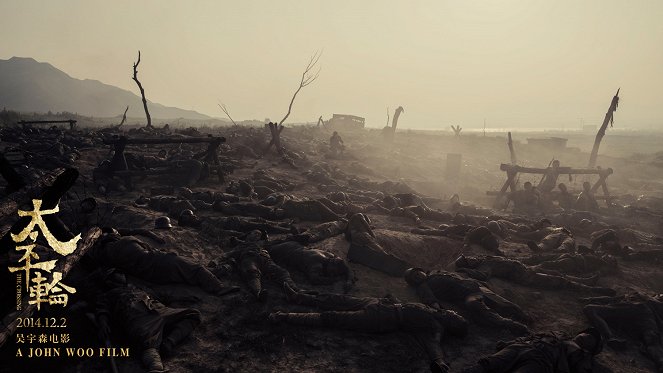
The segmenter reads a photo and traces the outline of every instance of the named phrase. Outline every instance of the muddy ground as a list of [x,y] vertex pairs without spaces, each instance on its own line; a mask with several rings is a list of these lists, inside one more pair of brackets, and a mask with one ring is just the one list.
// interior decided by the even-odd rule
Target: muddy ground
[[[239,277],[234,275],[223,281],[243,287],[242,292],[218,298],[191,287],[177,286],[177,290],[194,298],[174,304],[197,308],[203,313],[203,323],[166,363],[171,372],[427,372],[428,364],[425,356],[410,336],[399,334],[377,335],[344,331],[269,324],[267,314],[276,310],[296,310],[304,308],[288,304],[275,284],[266,284],[272,296],[266,304],[257,302],[248,292]],[[330,158],[326,153],[330,132],[320,128],[296,128],[283,131],[283,143],[287,149],[303,154],[306,159],[296,161],[297,169],[283,163],[273,150],[261,159],[242,159],[247,167],[236,169],[228,180],[248,178],[257,170],[264,170],[271,176],[298,184],[292,194],[310,197],[325,196],[303,173],[319,163],[335,167],[349,175],[356,175],[375,181],[402,181],[422,195],[430,197],[431,206],[443,208],[450,195],[458,192],[463,202],[491,207],[493,199],[485,191],[499,189],[506,178],[498,165],[510,161],[505,136],[498,134],[467,134],[457,138],[448,133],[407,131],[397,132],[394,145],[386,144],[378,130],[341,133],[347,148],[344,157]],[[643,194],[657,196],[663,195],[663,169],[657,163],[658,142],[631,133],[620,140],[608,133],[598,165],[614,168],[615,173],[607,179],[611,192],[631,200]],[[100,201],[100,213],[91,219],[105,225],[151,229],[159,212],[130,205],[139,195],[150,195],[150,188],[158,185],[158,179],[150,178],[138,182],[136,190],[125,193],[114,192],[104,196],[91,186],[91,169],[108,156],[109,147],[99,146],[81,150],[81,157],[76,163],[83,176],[63,204],[73,204],[85,196],[94,196]],[[520,305],[533,320],[529,326],[533,332],[559,331],[573,333],[587,326],[580,298],[589,295],[565,291],[541,291],[493,279],[488,282],[493,290]],[[370,213],[377,236],[387,249],[413,264],[430,270],[446,268],[462,252],[489,254],[478,247],[464,248],[461,241],[440,237],[425,237],[408,233],[415,226],[411,220]],[[454,372],[492,352],[497,341],[513,339],[509,332],[472,325],[466,338],[444,338],[443,345]],[[565,166],[585,167],[593,136],[580,134],[571,135],[569,151],[547,150],[526,145],[526,137],[550,135],[514,133],[519,164],[544,168],[554,156]],[[598,285],[614,287],[621,294],[634,290],[655,293],[663,292],[663,270],[660,263],[620,262],[621,274],[601,278]],[[206,264],[218,258],[225,248],[192,229],[175,226],[172,230],[158,232],[167,242],[162,245],[150,241],[159,250],[176,252]],[[417,301],[417,297],[403,280],[351,263],[358,280],[350,294],[361,296],[383,296],[390,294],[403,301]],[[655,366],[640,353],[637,340],[626,351],[616,352],[607,347],[598,358],[599,371],[630,372],[652,372]],[[111,371],[107,360],[85,359],[75,364],[70,361],[30,364],[26,371],[62,371],[66,372]],[[252,132],[259,139],[245,137],[249,130],[224,128],[215,132],[227,137],[231,149],[237,142],[266,145],[268,133],[259,129]],[[345,257],[349,245],[342,235],[314,245]],[[462,154],[462,168],[459,177],[446,175],[446,153]],[[503,242],[501,247],[509,257],[524,257],[530,252],[523,243]],[[308,283],[302,274],[293,271],[293,279],[305,289],[341,292],[341,286],[316,287]],[[660,225],[622,219],[623,225],[661,235]],[[120,372],[142,372],[138,357],[117,360]],[[71,339],[88,340],[94,331],[81,316],[80,331]],[[215,180],[208,180],[193,189],[220,191],[226,187]],[[156,153],[155,147],[132,146],[126,151]],[[566,181],[574,191],[588,178],[578,177]],[[639,139],[646,145],[629,152],[623,149]],[[10,359],[11,344],[4,348],[2,359]],[[587,236],[579,236],[579,243],[588,244]],[[433,227],[440,224],[424,220],[422,224]],[[311,222],[297,222],[296,226],[306,228]],[[519,183],[539,178],[522,176]],[[340,184],[347,185],[347,180],[339,179]]]

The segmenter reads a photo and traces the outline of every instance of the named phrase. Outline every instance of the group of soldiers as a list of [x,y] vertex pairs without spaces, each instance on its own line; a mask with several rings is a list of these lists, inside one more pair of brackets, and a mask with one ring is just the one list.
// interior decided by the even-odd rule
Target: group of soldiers
[[[583,182],[582,191],[577,195],[572,194],[568,189],[567,185],[563,183],[557,183],[560,174],[559,172],[560,164],[559,160],[553,160],[547,171],[543,176],[538,186],[534,186],[530,181],[523,182],[523,188],[510,193],[507,197],[507,202],[513,201],[514,212],[528,214],[534,214],[554,210],[554,205],[553,200],[557,200],[557,207],[564,210],[573,210],[598,212],[599,206],[592,190],[591,184],[587,181]],[[553,196],[553,193],[556,186],[558,189]]]
[[[189,168],[184,181],[136,198],[131,207],[155,218],[152,229],[105,226],[100,240],[87,252],[67,278],[79,290],[76,297],[95,313],[95,323],[101,343],[110,343],[113,335],[119,332],[140,348],[142,363],[149,372],[166,372],[163,359],[177,352],[177,348],[202,322],[203,316],[198,309],[166,306],[177,296],[169,287],[175,283],[196,287],[217,298],[244,291],[256,302],[271,306],[273,299],[285,300],[279,308],[270,308],[269,322],[372,333],[404,332],[413,336],[427,356],[431,372],[461,371],[444,353],[442,344],[446,336],[466,337],[472,324],[508,332],[515,339],[498,343],[495,352],[462,369],[466,372],[591,372],[595,357],[606,345],[613,349],[623,349],[636,337],[659,371],[663,372],[663,348],[661,337],[663,302],[660,296],[640,293],[620,294],[611,287],[597,285],[603,278],[618,275],[620,262],[663,259],[663,240],[655,235],[618,229],[601,221],[588,183],[577,199],[566,194],[564,184],[559,184],[559,206],[565,209],[538,220],[527,216],[501,215],[483,208],[461,203],[457,196],[448,201],[429,201],[402,183],[366,181],[322,165],[302,173],[304,177],[320,180],[321,198],[294,196],[299,185],[262,170],[227,183],[225,191],[197,190],[204,168]],[[562,332],[532,333],[530,328],[535,322],[522,304],[492,287],[492,278],[525,287],[576,294],[586,304],[582,310],[590,325],[570,336]],[[447,268],[419,268],[385,247],[371,216],[394,220],[407,227],[415,237],[436,236],[459,244],[463,250]],[[160,233],[172,230],[193,232],[222,247],[206,266],[191,258],[159,250]],[[380,294],[369,296],[349,295],[360,278],[355,272],[361,266],[401,280],[418,299],[408,302]],[[543,196],[555,187],[557,178],[549,174],[537,188],[526,182],[523,190],[511,196],[519,212],[540,207]],[[82,200],[76,214],[64,208],[59,226],[95,215],[99,206],[95,197]],[[111,186],[113,177],[98,167],[95,181],[104,193],[128,193],[124,188]],[[137,166],[181,156],[183,161],[194,159],[180,151],[151,158],[143,156],[128,157]],[[321,248],[338,237],[346,240],[347,254],[335,253]],[[329,141],[330,154],[341,156],[345,145],[336,131]],[[320,285],[340,290],[330,293],[311,290]],[[513,244],[530,254],[514,256]],[[242,285],[232,284],[235,276],[241,279]],[[292,278],[305,278],[304,284]],[[439,202],[441,208],[430,207]]]

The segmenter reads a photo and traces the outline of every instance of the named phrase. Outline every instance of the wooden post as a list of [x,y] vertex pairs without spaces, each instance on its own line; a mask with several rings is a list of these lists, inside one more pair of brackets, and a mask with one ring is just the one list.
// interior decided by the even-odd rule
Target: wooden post
[[592,151],[591,152],[588,167],[593,169],[596,165],[597,158],[599,147],[608,125],[614,123],[614,118],[613,114],[617,109],[619,101],[619,94],[620,88],[612,99],[610,106],[605,116],[603,123],[598,132],[596,136]]
[[511,132],[508,132],[508,147],[510,152],[510,156],[511,164],[515,165],[517,162],[515,151],[513,145]]

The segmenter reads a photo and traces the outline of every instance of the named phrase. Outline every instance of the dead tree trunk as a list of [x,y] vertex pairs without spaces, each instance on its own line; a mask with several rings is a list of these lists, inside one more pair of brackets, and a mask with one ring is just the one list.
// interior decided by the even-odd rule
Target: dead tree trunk
[[281,125],[280,126],[276,123],[269,122],[267,126],[268,126],[271,135],[271,139],[264,151],[263,154],[267,153],[272,146],[274,146],[279,154],[282,154],[283,151],[280,140],[280,135],[285,127]]
[[614,118],[613,114],[617,109],[619,101],[619,88],[617,92],[612,99],[610,106],[605,116],[604,121],[596,136],[592,151],[590,157],[588,167],[593,169],[596,165],[599,147],[603,137],[604,137],[608,124],[612,125],[614,122]]
[[321,127],[320,126],[321,123],[324,128],[326,126],[322,116],[320,116],[317,123],[317,127]]
[[128,111],[129,107],[130,106],[127,106],[123,114],[122,119],[117,128],[121,127],[125,122],[126,120],[126,115]]
[[152,128],[151,116],[150,116],[147,105],[147,101],[146,99],[144,90],[137,76],[138,73],[137,68],[140,62],[141,55],[139,50],[138,55],[138,60],[133,65],[133,78],[131,78],[135,81],[139,88],[141,95],[145,113],[146,115],[147,122],[147,126],[148,128]]
[[511,132],[508,132],[508,146],[510,153],[511,164],[514,165],[517,163],[517,160],[515,152],[513,145]]
[[460,136],[462,129],[459,125],[453,126],[455,125],[451,125],[451,127],[455,135],[455,137],[460,137]]
[[395,111],[392,122],[392,131],[395,133],[399,117],[404,111],[403,107],[401,106],[399,106]]

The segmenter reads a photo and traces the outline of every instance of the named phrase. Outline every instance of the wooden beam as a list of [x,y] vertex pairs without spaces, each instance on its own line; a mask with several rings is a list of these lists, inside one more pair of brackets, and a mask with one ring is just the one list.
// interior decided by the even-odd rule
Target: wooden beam
[[[568,167],[558,167],[558,174],[585,174],[589,175],[593,174],[598,175],[609,175],[613,173],[613,171],[611,168],[603,169],[579,169]],[[521,173],[534,174],[545,174],[548,172],[548,168],[540,168],[524,167],[516,165],[504,164],[504,163],[500,165],[500,170],[505,171],[509,171]]]

